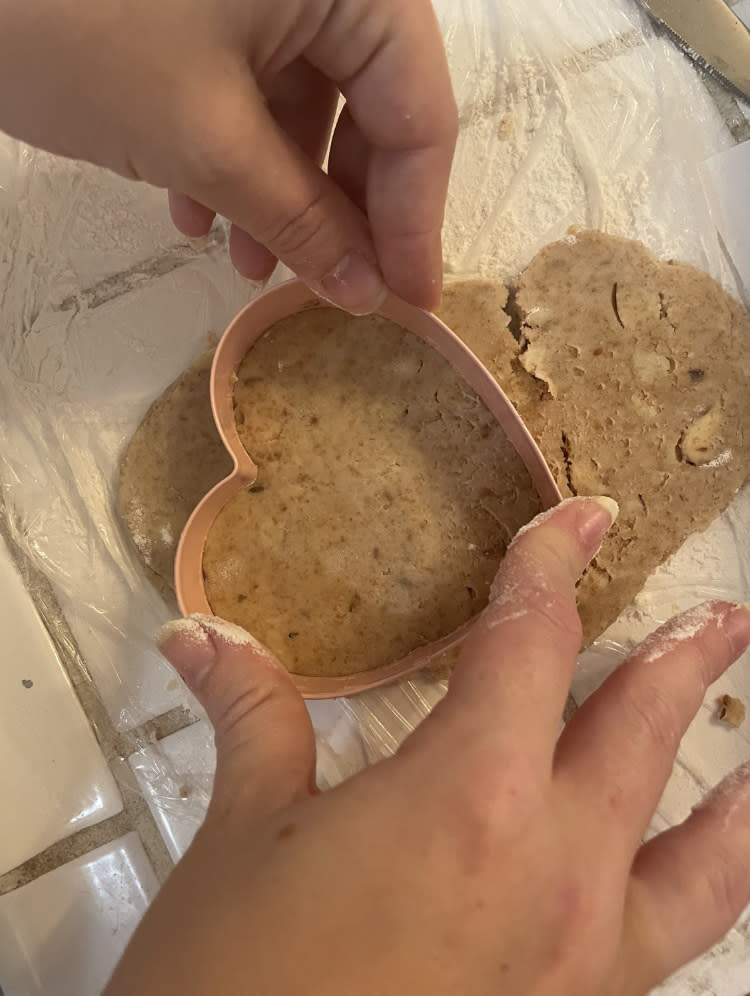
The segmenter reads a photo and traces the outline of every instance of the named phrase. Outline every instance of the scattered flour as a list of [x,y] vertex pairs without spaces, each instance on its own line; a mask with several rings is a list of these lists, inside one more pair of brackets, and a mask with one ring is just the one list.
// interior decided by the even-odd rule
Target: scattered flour
[[[661,258],[678,258],[707,270],[735,294],[737,288],[719,249],[697,174],[698,165],[718,147],[731,144],[731,139],[697,78],[683,80],[697,113],[689,126],[673,124],[671,110],[665,110],[658,64],[664,53],[646,24],[618,37],[613,25],[602,31],[602,42],[582,49],[570,44],[551,48],[531,30],[515,31],[512,13],[507,15],[512,23],[484,39],[481,48],[457,37],[448,39],[449,55],[454,66],[460,129],[446,211],[444,246],[447,272],[458,275],[480,274],[512,280],[543,245],[585,226],[641,240]],[[602,15],[580,9],[581,20]],[[689,160],[694,173],[684,170]]]
[[493,629],[500,624],[518,619],[533,612],[554,613],[559,603],[559,599],[549,582],[547,574],[536,557],[521,549],[516,551],[511,572],[501,567],[490,588],[490,600],[480,617],[480,622],[486,629]]
[[713,468],[725,465],[732,459],[733,454],[731,449],[726,449],[712,460],[704,465],[705,467]]
[[232,646],[249,648],[262,657],[269,660],[275,661],[276,659],[270,650],[243,628],[238,625],[214,616],[198,613],[194,613],[187,617],[187,622],[193,622],[203,628],[208,634],[216,636]]
[[186,637],[197,645],[211,646],[211,637],[215,636],[232,646],[249,648],[264,659],[276,663],[276,658],[263,644],[240,626],[217,617],[199,613],[194,613],[186,617],[170,621],[161,627],[155,637],[156,645],[160,647],[169,639],[176,635]]
[[144,525],[144,509],[139,505],[133,504],[130,510],[131,520],[130,527],[133,540],[147,566],[152,567],[152,551],[151,540]]
[[186,618],[179,618],[168,622],[161,627],[155,635],[155,643],[160,649],[170,639],[174,636],[180,636],[189,640],[197,646],[209,646],[211,642],[208,633],[195,618],[190,617]]
[[[445,228],[446,260],[452,273],[486,273],[503,279],[517,274],[543,244],[564,235],[572,225],[589,225],[643,240],[657,255],[686,259],[723,278],[700,196],[683,181],[695,164],[723,147],[718,137],[711,148],[703,90],[681,54],[659,53],[664,70],[656,85],[641,47],[616,66],[555,63],[534,50],[534,40],[494,48],[470,20],[469,43],[471,54],[461,101],[462,127]],[[161,193],[158,218],[143,210],[148,191],[89,168],[50,162],[41,154],[33,154],[30,169],[14,168],[0,185],[0,208],[7,206],[5,252],[0,252],[3,321],[8,332],[3,353],[3,393],[27,421],[4,432],[5,482],[14,505],[34,510],[32,539],[24,538],[71,602],[84,605],[88,597],[99,619],[116,618],[114,594],[124,572],[121,556],[96,558],[112,566],[100,601],[78,580],[88,576],[70,551],[85,551],[89,518],[82,517],[81,542],[66,545],[64,556],[56,556],[54,501],[63,509],[58,531],[68,528],[72,510],[93,508],[92,522],[107,521],[108,505],[99,505],[95,489],[81,474],[73,476],[59,454],[71,453],[52,432],[56,414],[52,401],[58,392],[66,403],[80,396],[90,446],[100,424],[111,430],[114,406],[99,406],[81,386],[100,381],[89,373],[109,370],[118,341],[124,342],[123,356],[135,351],[134,327],[143,327],[143,299],[111,306],[106,319],[110,345],[97,368],[78,319],[70,326],[38,321],[38,315],[68,296],[173,241]],[[693,582],[728,588],[750,598],[750,564],[746,555],[750,524],[750,499],[724,518],[730,528],[719,544],[695,544],[662,568],[651,590],[665,594],[655,610],[665,616]],[[234,645],[265,650],[246,632],[209,616],[169,622],[157,635],[160,643],[179,631],[204,645],[212,631]],[[186,332],[171,309],[146,340],[164,375],[172,368],[161,357],[176,356]],[[228,295],[211,260],[202,260],[205,282],[190,287],[199,302],[200,335],[205,334],[205,314],[220,328],[226,308],[210,310],[215,280],[222,303]],[[118,400],[136,399],[132,415],[145,396],[142,384],[144,361],[116,375],[127,386]],[[523,5],[489,5],[499,18],[521,22],[530,37]],[[115,659],[94,640],[82,649],[93,661],[105,659],[116,676]],[[692,755],[714,756],[708,728],[705,741],[691,745]],[[582,19],[598,20],[596,9],[587,0],[575,5]],[[27,408],[37,384],[40,432]],[[449,6],[460,13],[485,5],[464,2]],[[686,980],[679,991],[714,991]],[[394,702],[400,689],[388,689],[377,701]],[[142,619],[132,608],[132,591],[127,587],[128,618]],[[509,607],[515,593],[510,585],[501,592]],[[175,333],[166,347],[163,339],[164,326]],[[19,457],[22,452],[32,461],[32,473]],[[168,300],[180,299],[176,283]],[[133,665],[128,631],[127,661]],[[376,716],[364,731],[376,729]],[[35,447],[24,445],[24,431]]]
[[570,497],[563,500],[556,505],[539,513],[517,531],[510,544],[508,550],[512,549],[522,537],[526,535],[528,532],[541,526],[547,522],[562,509],[579,501],[579,497]]
[[643,641],[638,651],[638,656],[643,664],[651,664],[664,655],[676,649],[678,645],[695,637],[711,624],[716,624],[719,628],[723,627],[725,607],[712,602],[705,602],[690,609],[663,625]]

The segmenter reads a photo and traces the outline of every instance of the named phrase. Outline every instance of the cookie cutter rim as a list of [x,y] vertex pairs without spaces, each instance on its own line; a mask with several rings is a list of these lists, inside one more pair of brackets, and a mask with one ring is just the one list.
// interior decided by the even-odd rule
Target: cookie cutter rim
[[[313,294],[302,281],[292,279],[262,294],[243,308],[225,330],[213,358],[210,380],[211,405],[215,424],[234,465],[230,474],[212,488],[196,506],[181,534],[175,559],[175,585],[179,609],[185,616],[195,612],[214,614],[206,596],[203,574],[203,557],[207,536],[216,517],[233,496],[256,480],[258,469],[241,442],[234,417],[233,398],[237,372],[250,349],[274,323],[293,314],[333,306]],[[545,509],[556,505],[562,497],[544,457],[522,419],[498,383],[462,340],[434,315],[410,305],[390,294],[376,313],[407,329],[437,351],[478,395],[499,424],[523,462]],[[306,676],[289,672],[302,697],[312,699],[329,698],[356,694],[411,673],[458,642],[473,624],[473,617],[448,635],[416,649],[403,658],[370,670],[339,676]]]

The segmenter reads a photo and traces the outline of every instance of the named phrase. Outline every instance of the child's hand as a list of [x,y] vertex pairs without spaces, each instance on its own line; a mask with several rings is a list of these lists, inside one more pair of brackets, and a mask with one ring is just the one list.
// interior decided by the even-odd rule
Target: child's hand
[[161,648],[202,700],[215,726],[218,761],[213,798],[203,829],[154,902],[107,990],[107,996],[228,994],[333,996],[429,993],[433,996],[625,996],[643,993],[724,934],[750,899],[750,769],[742,770],[707,798],[685,823],[643,845],[641,841],[671,770],[678,744],[707,689],[750,642],[750,611],[716,601],[661,629],[634,653],[582,707],[558,740],[559,722],[580,643],[574,584],[610,525],[610,512],[593,499],[572,499],[519,535],[502,564],[490,602],[465,644],[447,696],[395,756],[322,795],[314,793],[314,741],[306,709],[286,673],[263,648],[235,642],[207,616],[173,625]]
[[[170,189],[174,221],[187,235],[205,234],[216,211],[232,220],[231,253],[240,271],[257,279],[269,274],[277,256],[320,293],[352,311],[371,311],[381,298],[385,284],[412,303],[430,307],[438,301],[441,284],[441,221],[458,123],[440,34],[428,0],[37,0],[0,0],[0,128],[56,153],[89,160],[128,176]],[[348,103],[336,126],[327,177],[320,169],[339,92]]]

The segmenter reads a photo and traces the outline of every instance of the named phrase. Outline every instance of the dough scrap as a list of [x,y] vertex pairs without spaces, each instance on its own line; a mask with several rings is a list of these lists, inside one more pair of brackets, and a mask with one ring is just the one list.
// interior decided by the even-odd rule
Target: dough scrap
[[744,721],[746,714],[745,704],[740,699],[724,693],[719,699],[717,703],[716,719],[733,728],[739,728]]
[[555,397],[531,371],[516,369],[507,380],[501,370],[496,374],[541,447],[563,494],[605,494],[619,501],[621,515],[579,586],[579,605],[587,644],[603,631],[635,597],[649,575],[693,533],[703,530],[725,509],[750,474],[750,317],[713,279],[690,265],[658,261],[641,243],[596,232],[585,232],[544,247],[520,276],[515,295],[519,335],[518,360],[523,368],[529,349],[555,382]]

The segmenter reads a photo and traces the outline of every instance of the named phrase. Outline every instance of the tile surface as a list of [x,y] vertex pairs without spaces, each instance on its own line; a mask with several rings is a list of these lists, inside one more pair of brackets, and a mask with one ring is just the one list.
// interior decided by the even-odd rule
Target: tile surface
[[117,502],[118,461],[149,405],[208,345],[208,332],[220,333],[247,296],[249,284],[236,277],[227,258],[216,259],[204,257],[96,308],[40,311],[32,335],[17,330],[13,348],[7,341],[9,369],[4,370],[0,354],[0,388],[13,406],[13,418],[0,423],[0,465],[14,477],[13,500],[18,507],[34,511],[26,516],[22,542],[47,573],[110,716],[119,730],[134,727],[157,714],[192,701],[153,646],[153,633],[178,610],[167,607],[150,585],[120,521]]
[[4,815],[0,829],[0,874],[8,871],[60,839],[122,810],[121,797],[83,712],[4,543],[0,539],[0,631],[3,635],[3,663],[0,669],[0,798]]
[[29,289],[37,295],[36,306],[62,300],[72,291],[88,288],[100,281],[130,269],[136,264],[187,242],[171,223],[165,191],[152,188],[82,162],[59,158],[10,140],[3,136],[0,140],[0,211],[21,203],[24,208],[21,228],[11,249],[19,266],[24,258],[28,261]]
[[[187,849],[204,818],[210,797],[216,763],[216,755],[212,728],[205,719],[143,748],[129,758],[129,763],[164,839],[172,859],[176,862]],[[321,789],[330,789],[366,766],[367,758],[358,724],[351,711],[339,700],[307,703],[316,734],[317,754],[317,782]]]
[[171,857],[176,862],[189,846],[197,830],[203,821],[210,797],[216,758],[212,729],[208,721],[202,720],[145,748],[129,757],[129,763],[163,837]]
[[5,996],[98,996],[135,927],[157,890],[156,879],[136,834],[128,835],[44,876],[24,887],[0,898],[0,985]]
[[731,930],[722,941],[708,952],[684,967],[660,987],[652,991],[652,996],[746,996],[750,990],[750,925],[744,917],[739,925]]

